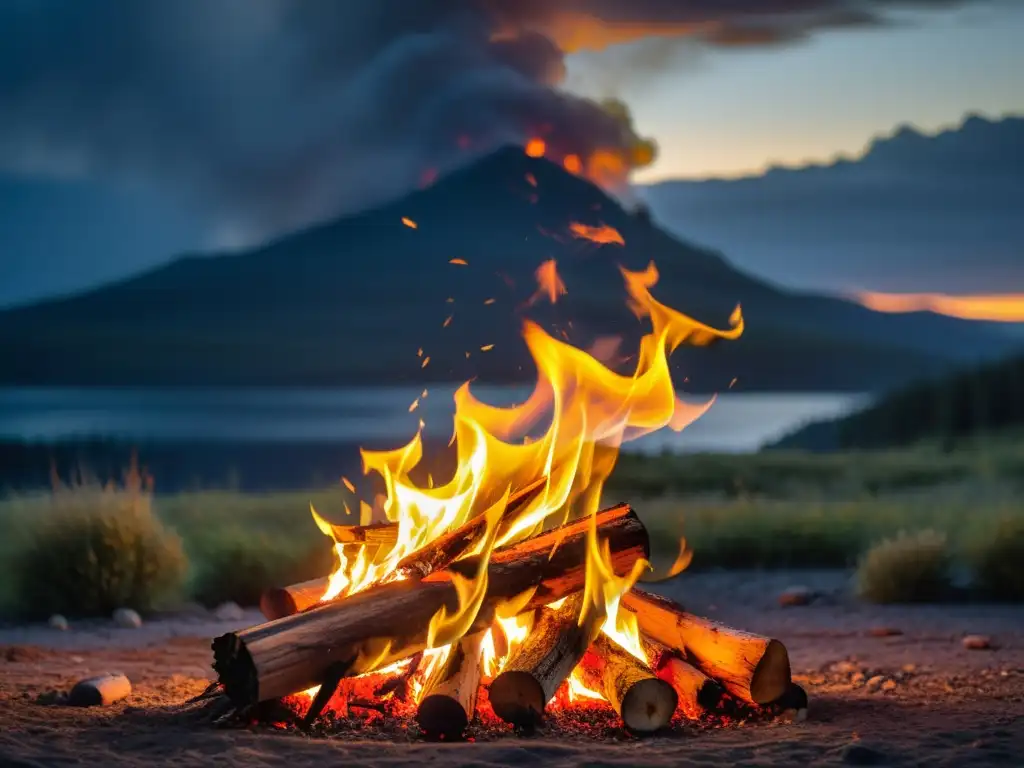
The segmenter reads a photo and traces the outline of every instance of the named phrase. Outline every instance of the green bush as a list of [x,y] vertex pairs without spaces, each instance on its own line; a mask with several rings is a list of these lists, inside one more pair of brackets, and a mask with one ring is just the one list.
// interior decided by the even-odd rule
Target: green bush
[[975,583],[982,595],[990,599],[1010,601],[1024,601],[1024,519],[1004,519],[994,526],[986,537],[978,542],[972,554]]
[[885,540],[871,547],[861,559],[856,575],[859,594],[869,601],[879,603],[906,603],[938,600],[946,596],[950,589],[951,560],[945,535],[930,529],[911,533],[901,533],[894,538]]
[[173,532],[165,528],[152,509],[150,489],[143,487],[137,475],[131,475],[125,488],[89,486],[57,487],[37,518],[30,523],[26,541],[13,556],[16,604],[24,615],[42,616],[58,613],[74,616],[106,616],[118,607],[128,607],[144,612],[178,595],[188,566],[180,538]]
[[325,537],[313,548],[264,534],[237,529],[224,529],[195,543],[191,552],[195,567],[190,592],[199,603],[211,607],[230,600],[244,607],[258,605],[261,594],[268,587],[285,585],[327,575],[332,570],[333,558],[330,542]]

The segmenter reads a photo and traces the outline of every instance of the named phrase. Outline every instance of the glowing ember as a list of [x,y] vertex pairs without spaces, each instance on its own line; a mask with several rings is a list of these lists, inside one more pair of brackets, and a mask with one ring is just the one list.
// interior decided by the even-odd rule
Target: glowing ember
[[418,226],[416,222],[406,217],[402,217],[401,221],[406,227],[417,230]]
[[570,173],[577,175],[582,172],[582,164],[578,155],[570,154],[563,159],[563,167]]
[[467,266],[468,262],[464,259],[460,258],[453,258],[449,260],[450,264],[454,265]]
[[569,227],[574,237],[581,239],[585,239],[598,244],[610,244],[625,245],[625,242],[621,234],[615,229],[607,225],[590,226],[577,222],[572,222]]
[[525,153],[529,156],[535,158],[539,158],[544,156],[546,151],[546,144],[543,139],[535,137],[530,139],[527,143],[525,149]]

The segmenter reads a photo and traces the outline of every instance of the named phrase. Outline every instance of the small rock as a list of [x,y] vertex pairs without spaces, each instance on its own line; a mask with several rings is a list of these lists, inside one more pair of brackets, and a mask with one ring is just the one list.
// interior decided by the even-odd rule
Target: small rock
[[878,626],[869,629],[868,632],[869,636],[876,637],[888,637],[899,636],[903,634],[903,630],[894,627]]
[[843,763],[853,765],[878,765],[886,762],[886,756],[878,750],[862,744],[854,743],[845,746],[842,750],[841,757]]
[[875,675],[866,681],[866,687],[870,690],[875,690],[879,688],[885,680],[885,677],[882,675]]
[[804,606],[809,604],[815,599],[815,592],[804,586],[791,586],[783,591],[778,598],[779,605],[784,607],[797,606]]
[[107,706],[128,697],[131,693],[131,685],[127,677],[122,674],[116,673],[91,678],[80,681],[73,687],[66,702],[73,706]]
[[884,691],[889,691],[893,690],[897,687],[897,683],[893,679],[889,679],[881,684],[881,689]]
[[49,627],[57,630],[64,631],[68,629],[68,622],[66,618],[59,614],[54,614],[49,618],[48,623]]
[[907,663],[902,666],[902,670],[904,673],[911,674],[917,671],[917,665],[913,663]]
[[859,666],[855,663],[847,660],[835,662],[835,663],[831,665],[831,670],[838,674],[851,674],[859,670]]
[[74,655],[69,658],[72,663],[79,664],[83,663],[85,661],[84,657],[78,655]]
[[234,602],[225,602],[219,606],[214,610],[214,614],[217,620],[222,621],[241,621],[244,617],[244,610]]
[[992,642],[990,637],[985,635],[968,635],[962,638],[962,644],[965,649],[974,650],[987,650],[992,648]]
[[857,672],[851,676],[851,682],[856,685],[863,684],[867,676],[862,672]]
[[138,628],[142,626],[142,620],[137,612],[129,608],[118,608],[113,613],[112,618],[116,625],[123,628]]

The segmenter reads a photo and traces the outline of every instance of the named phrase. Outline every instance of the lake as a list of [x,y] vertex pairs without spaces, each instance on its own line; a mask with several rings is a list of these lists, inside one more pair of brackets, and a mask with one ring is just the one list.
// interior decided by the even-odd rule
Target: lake
[[[150,442],[201,441],[319,443],[393,442],[396,446],[408,440],[422,417],[428,435],[450,435],[453,386],[433,386],[412,414],[408,409],[422,391],[405,387],[322,390],[106,389],[70,389],[42,388],[0,389],[0,439],[55,442],[84,437],[107,437]],[[710,411],[680,434],[666,429],[626,445],[626,449],[646,452],[677,451],[751,452],[809,421],[842,415],[868,402],[865,396],[833,393],[722,393]],[[472,390],[482,400],[499,405],[515,403],[529,394],[527,388],[478,386]]]

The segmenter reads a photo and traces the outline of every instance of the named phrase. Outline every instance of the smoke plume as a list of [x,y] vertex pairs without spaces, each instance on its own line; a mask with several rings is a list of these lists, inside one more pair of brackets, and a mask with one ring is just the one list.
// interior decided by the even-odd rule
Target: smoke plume
[[249,241],[382,200],[500,144],[541,138],[547,155],[608,185],[621,184],[632,170],[655,160],[655,144],[640,136],[622,102],[597,103],[561,90],[567,54],[655,36],[714,46],[772,45],[798,40],[824,28],[884,25],[890,8],[948,7],[959,0],[464,0],[88,0],[12,0],[0,8],[0,172],[132,179],[162,188],[239,240]]

